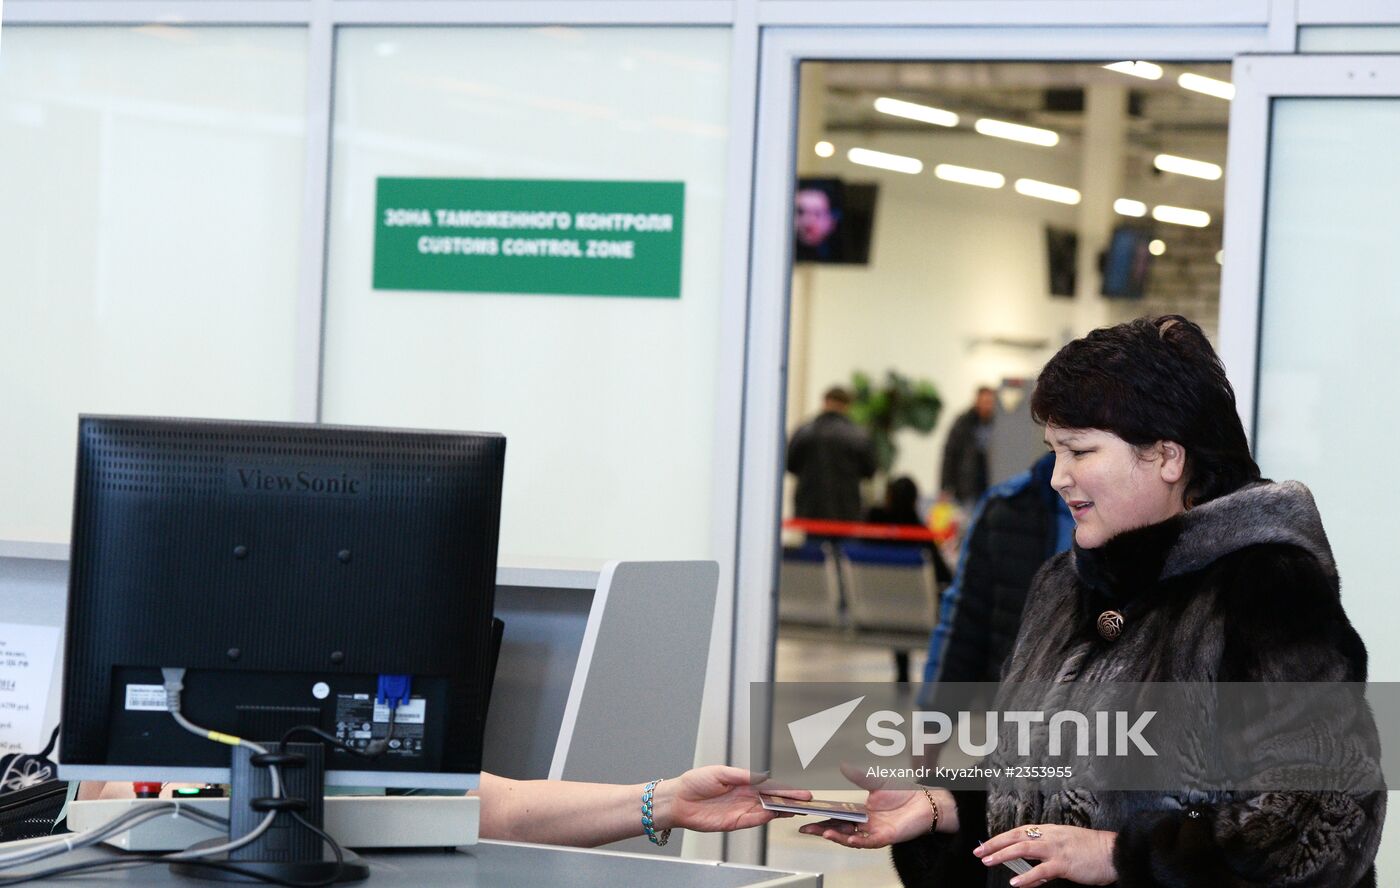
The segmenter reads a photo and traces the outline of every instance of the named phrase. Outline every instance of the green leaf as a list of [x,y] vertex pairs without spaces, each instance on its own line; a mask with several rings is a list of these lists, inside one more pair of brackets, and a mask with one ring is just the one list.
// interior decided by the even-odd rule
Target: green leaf
[[888,369],[882,388],[874,388],[868,375],[860,370],[852,373],[853,402],[850,413],[852,419],[868,429],[872,437],[880,467],[886,474],[891,470],[897,456],[894,434],[901,430],[910,429],[922,434],[930,434],[936,426],[943,405],[937,389],[930,380],[914,380],[893,369]]

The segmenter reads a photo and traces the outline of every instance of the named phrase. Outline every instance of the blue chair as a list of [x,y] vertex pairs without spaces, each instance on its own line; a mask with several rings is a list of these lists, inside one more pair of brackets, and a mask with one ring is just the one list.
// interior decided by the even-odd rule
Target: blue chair
[[926,547],[916,545],[846,541],[837,546],[837,561],[846,597],[850,621],[855,628],[906,631],[927,634],[936,624],[936,580],[932,560]]

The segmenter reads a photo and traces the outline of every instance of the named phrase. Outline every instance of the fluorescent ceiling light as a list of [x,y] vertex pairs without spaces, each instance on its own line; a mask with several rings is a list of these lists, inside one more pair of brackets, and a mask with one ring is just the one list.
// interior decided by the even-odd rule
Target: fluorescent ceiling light
[[1136,77],[1149,80],[1159,80],[1163,75],[1163,68],[1159,65],[1145,61],[1122,61],[1102,66],[1106,69]]
[[1145,203],[1131,199],[1122,198],[1115,200],[1113,206],[1114,211],[1121,215],[1133,217],[1141,217],[1146,215],[1148,209]]
[[1166,251],[1166,245],[1164,241],[1160,239],[1154,239],[1149,242],[1148,249],[1152,256],[1162,256]]
[[945,127],[956,127],[960,119],[957,114],[946,110],[887,97],[878,97],[874,103],[875,109],[882,113]]
[[1060,136],[1054,131],[987,118],[981,118],[976,122],[974,127],[977,132],[985,135],[1048,147],[1056,145]]
[[1233,100],[1236,90],[1232,83],[1187,72],[1182,74],[1178,78],[1178,84],[1183,88],[1227,100]]
[[1158,154],[1154,160],[1154,166],[1161,171],[1185,175],[1213,181],[1221,178],[1223,171],[1219,165],[1213,163],[1167,154]]
[[814,151],[817,156],[824,158],[829,158],[833,156],[835,152],[835,147],[831,142],[823,140],[816,143],[814,147]]
[[1193,227],[1206,227],[1211,223],[1211,217],[1207,212],[1198,210],[1162,205],[1153,208],[1152,215],[1156,221]]
[[922,171],[923,165],[921,161],[914,158],[862,148],[851,148],[847,154],[847,159],[853,163],[908,174],[917,174]]
[[1077,205],[1081,199],[1081,194],[1076,189],[1026,178],[1015,180],[1014,187],[1017,192],[1024,195],[1071,205]]
[[978,169],[959,166],[945,163],[937,165],[934,169],[934,173],[937,177],[946,181],[994,189],[1001,188],[1005,182],[1005,177],[999,173]]

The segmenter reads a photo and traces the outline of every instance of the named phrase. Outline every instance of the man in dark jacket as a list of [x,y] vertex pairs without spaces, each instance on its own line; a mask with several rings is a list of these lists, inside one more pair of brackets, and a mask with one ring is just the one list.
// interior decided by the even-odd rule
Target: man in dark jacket
[[786,468],[796,476],[795,517],[858,522],[863,515],[859,481],[873,476],[877,467],[875,450],[869,435],[846,416],[851,400],[850,394],[838,386],[825,392],[822,413],[796,431],[788,445]]
[[974,406],[958,417],[950,429],[944,450],[940,476],[940,490],[969,509],[982,496],[989,484],[987,451],[996,404],[996,395],[994,389],[983,387],[978,390]]

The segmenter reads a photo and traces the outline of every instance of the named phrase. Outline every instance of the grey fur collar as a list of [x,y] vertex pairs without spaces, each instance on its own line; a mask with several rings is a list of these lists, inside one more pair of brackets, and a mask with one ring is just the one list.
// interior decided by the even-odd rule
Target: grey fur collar
[[1252,545],[1272,543],[1296,546],[1311,554],[1329,576],[1336,577],[1335,562],[1312,495],[1306,486],[1296,481],[1273,482],[1261,481],[1192,509],[1180,516],[1182,529],[1164,564],[1161,578],[1166,579],[1204,568],[1225,555]]

